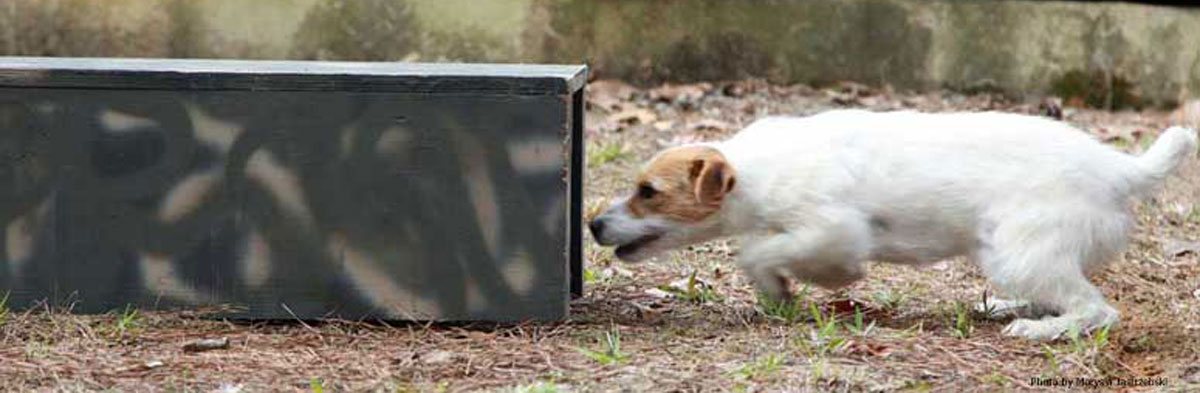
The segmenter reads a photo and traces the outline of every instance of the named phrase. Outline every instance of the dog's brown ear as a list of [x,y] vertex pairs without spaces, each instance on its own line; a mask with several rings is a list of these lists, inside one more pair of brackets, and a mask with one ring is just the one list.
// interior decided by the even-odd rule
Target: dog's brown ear
[[690,175],[694,189],[695,198],[700,204],[710,206],[720,205],[726,195],[731,192],[736,183],[736,176],[734,170],[723,157],[718,154],[696,159],[691,162]]

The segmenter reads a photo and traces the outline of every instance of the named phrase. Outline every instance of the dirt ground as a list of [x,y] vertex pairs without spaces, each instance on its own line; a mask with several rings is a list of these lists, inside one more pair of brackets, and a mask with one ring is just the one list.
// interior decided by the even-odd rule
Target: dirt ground
[[[732,266],[738,247],[726,241],[700,245],[641,264],[623,264],[588,240],[586,294],[572,304],[571,319],[563,323],[496,326],[457,326],[352,322],[243,324],[204,318],[202,313],[126,310],[100,316],[75,316],[59,311],[0,311],[0,390],[15,391],[464,391],[562,392],[573,391],[1006,391],[1039,389],[1037,377],[1080,384],[1105,384],[1101,390],[1200,392],[1200,162],[1193,159],[1153,198],[1137,205],[1138,226],[1125,257],[1092,278],[1122,313],[1122,325],[1106,332],[1047,344],[1003,337],[1000,333],[1007,321],[986,318],[969,307],[991,292],[973,265],[953,259],[922,270],[873,263],[868,278],[838,293],[800,287],[797,305],[759,304],[746,278]],[[722,138],[765,115],[804,115],[839,107],[936,111],[985,110],[1043,113],[1038,104],[992,95],[900,94],[847,84],[821,89],[748,82],[634,88],[617,82],[599,81],[589,87],[587,209],[595,213],[607,199],[628,191],[628,174],[655,151],[674,144]],[[1112,112],[1066,108],[1065,120],[1126,151],[1141,151],[1168,122],[1166,111]],[[198,339],[228,339],[227,348],[188,352],[184,344]]]

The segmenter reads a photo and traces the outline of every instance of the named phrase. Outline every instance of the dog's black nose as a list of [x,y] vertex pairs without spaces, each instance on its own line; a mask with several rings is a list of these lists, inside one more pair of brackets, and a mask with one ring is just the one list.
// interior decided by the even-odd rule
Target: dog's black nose
[[589,224],[589,228],[593,234],[594,237],[599,238],[602,236],[602,233],[605,228],[605,224],[603,220],[599,219],[594,219]]

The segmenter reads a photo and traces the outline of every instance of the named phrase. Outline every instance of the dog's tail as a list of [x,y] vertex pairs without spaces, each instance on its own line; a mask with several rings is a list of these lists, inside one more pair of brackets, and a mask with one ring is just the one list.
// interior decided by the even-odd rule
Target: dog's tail
[[1160,135],[1156,142],[1144,153],[1137,158],[1137,163],[1145,177],[1144,190],[1158,185],[1180,165],[1187,158],[1196,154],[1198,143],[1197,131],[1195,127],[1200,126],[1200,102],[1187,106],[1195,108],[1184,108],[1181,115],[1176,118],[1183,125],[1170,127]]

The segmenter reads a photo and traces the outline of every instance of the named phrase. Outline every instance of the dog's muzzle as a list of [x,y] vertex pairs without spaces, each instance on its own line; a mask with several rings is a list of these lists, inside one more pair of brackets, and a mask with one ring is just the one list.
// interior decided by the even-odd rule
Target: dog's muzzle
[[610,244],[605,244],[603,235],[606,225],[606,221],[601,217],[592,220],[588,226],[594,238],[599,244],[604,245],[612,245]]
[[646,234],[631,240],[622,240],[610,233],[606,237],[606,231],[610,230],[609,220],[602,216],[591,221],[588,226],[593,236],[597,243],[603,246],[617,246],[613,253],[620,259],[627,260],[645,246],[661,238],[662,234]]

